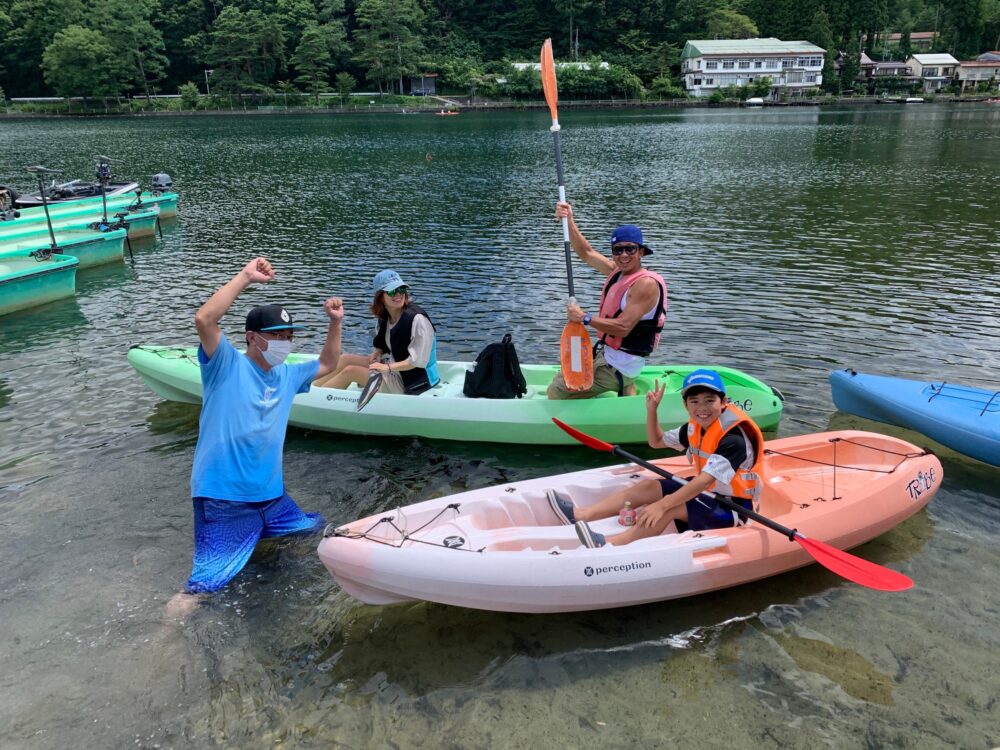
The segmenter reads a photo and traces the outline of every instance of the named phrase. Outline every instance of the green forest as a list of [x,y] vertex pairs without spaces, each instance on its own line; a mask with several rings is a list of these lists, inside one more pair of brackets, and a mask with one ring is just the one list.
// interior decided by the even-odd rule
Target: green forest
[[[1000,46],[1000,0],[668,0],[0,0],[0,86],[7,97],[134,97],[180,93],[195,97],[209,86],[213,94],[377,91],[403,93],[412,74],[435,73],[439,92],[511,98],[537,95],[537,74],[514,72],[511,61],[537,61],[542,40],[552,37],[557,62],[605,60],[611,67],[589,73],[560,72],[560,90],[571,97],[634,96],[650,91],[663,95],[682,95],[677,79],[680,53],[686,39],[772,37],[807,40],[825,48],[830,62],[838,50],[847,54],[846,82],[825,75],[825,84],[831,91],[850,84],[859,54],[906,56],[908,32],[937,31],[935,48],[965,60]],[[890,33],[903,33],[903,44],[889,49],[885,41]]]

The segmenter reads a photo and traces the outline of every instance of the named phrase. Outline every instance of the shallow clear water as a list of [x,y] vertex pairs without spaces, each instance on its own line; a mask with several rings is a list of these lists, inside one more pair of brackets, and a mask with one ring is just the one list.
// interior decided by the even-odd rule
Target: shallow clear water
[[[928,510],[858,552],[913,576],[918,586],[905,594],[881,594],[850,585],[815,566],[760,583],[692,599],[605,612],[541,616],[494,614],[427,604],[382,608],[360,605],[342,594],[315,556],[316,539],[265,544],[237,581],[178,627],[163,622],[163,606],[188,575],[192,542],[188,479],[197,430],[197,408],[162,401],[147,390],[124,360],[131,343],[194,344],[193,313],[204,299],[256,253],[272,258],[278,281],[244,294],[223,326],[236,338],[249,305],[282,300],[311,328],[301,347],[316,352],[324,329],[320,300],[333,292],[347,300],[347,346],[365,348],[371,324],[365,314],[370,276],[387,265],[398,269],[439,324],[441,358],[467,358],[511,330],[523,362],[554,359],[565,285],[560,229],[551,218],[556,183],[546,118],[542,112],[437,117],[242,117],[0,122],[0,182],[30,187],[19,165],[42,163],[86,178],[94,152],[123,158],[122,177],[169,172],[182,196],[179,220],[165,224],[163,240],[135,244],[135,262],[79,272],[77,298],[0,319],[0,615],[0,745],[7,747],[470,747],[636,747],[992,747],[1000,745],[997,669],[1000,496],[997,470],[941,448],[945,484]],[[567,188],[585,232],[600,245],[618,222],[639,223],[670,286],[669,324],[655,361],[722,362],[760,376],[788,397],[780,435],[855,427],[926,439],[834,412],[825,377],[838,367],[996,387],[1000,248],[1000,109],[979,104],[832,110],[565,112],[563,138]],[[585,450],[371,439],[289,430],[285,477],[300,505],[338,523],[443,493],[601,464],[603,457]],[[578,297],[593,308],[601,279],[580,264],[574,268]]]

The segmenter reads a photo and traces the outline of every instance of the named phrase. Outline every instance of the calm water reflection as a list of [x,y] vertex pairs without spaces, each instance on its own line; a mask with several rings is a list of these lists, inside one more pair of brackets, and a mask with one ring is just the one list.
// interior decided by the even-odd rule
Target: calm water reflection
[[[347,299],[349,347],[365,348],[371,323],[364,313],[370,276],[388,264],[398,269],[440,325],[442,358],[468,357],[509,330],[524,361],[553,360],[565,291],[561,236],[551,219],[555,173],[544,112],[432,117],[189,118],[1,122],[0,183],[28,186],[18,166],[39,162],[87,177],[93,152],[124,159],[123,177],[169,172],[183,195],[180,219],[165,226],[163,240],[136,247],[135,262],[80,273],[77,298],[0,319],[0,526],[3,530],[0,743],[5,747],[270,747],[577,746],[992,747],[1000,744],[996,679],[1000,504],[996,470],[942,449],[946,483],[930,509],[860,552],[913,575],[918,588],[896,596],[860,590],[815,567],[731,592],[619,611],[536,617],[475,612],[432,605],[368,608],[345,597],[317,562],[313,540],[264,545],[242,576],[179,629],[162,624],[162,605],[187,576],[191,547],[189,470],[197,429],[197,408],[159,401],[124,362],[130,343],[193,343],[192,313],[204,298],[255,253],[271,256],[280,277],[272,287],[248,292],[226,324],[235,333],[249,304],[281,299],[312,327],[302,346],[315,351],[323,330],[320,298],[334,291]],[[985,106],[929,105],[911,108],[566,112],[563,136],[568,192],[586,232],[601,244],[617,222],[641,224],[671,287],[668,327],[657,361],[725,362],[758,375],[788,395],[781,435],[860,426],[915,437],[834,412],[825,375],[838,367],[995,385],[1000,239],[995,197],[1000,186],[1000,111]],[[593,465],[603,459],[579,449],[469,446],[406,439],[374,440],[292,430],[286,448],[286,476],[300,504],[337,523],[434,495]],[[577,265],[578,296],[594,305],[601,279]]]

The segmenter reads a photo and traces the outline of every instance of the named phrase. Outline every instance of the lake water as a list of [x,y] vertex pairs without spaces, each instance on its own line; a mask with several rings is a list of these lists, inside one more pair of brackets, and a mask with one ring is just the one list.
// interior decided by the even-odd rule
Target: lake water
[[[510,330],[523,362],[554,360],[566,288],[560,229],[552,218],[556,179],[546,112],[422,116],[206,117],[1,121],[0,183],[30,187],[21,166],[40,163],[88,178],[95,153],[121,158],[123,178],[168,171],[182,197],[179,219],[165,224],[163,239],[135,244],[135,262],[79,272],[77,297],[0,319],[0,616],[0,746],[6,748],[123,747],[613,747],[992,748],[999,745],[1000,471],[940,447],[945,483],[928,510],[856,552],[913,576],[916,588],[896,595],[847,584],[818,566],[712,595],[619,610],[548,616],[496,614],[423,603],[383,608],[359,604],[341,592],[314,554],[317,538],[264,544],[242,574],[179,627],[163,621],[163,606],[189,575],[192,544],[189,473],[197,432],[198,408],[164,402],[146,389],[124,359],[132,343],[195,345],[193,314],[203,300],[257,253],[273,260],[278,280],[241,297],[223,327],[236,342],[249,305],[281,300],[309,327],[300,348],[317,352],[324,329],[321,300],[332,293],[345,297],[347,349],[367,348],[369,279],[387,265],[398,270],[439,325],[441,358],[468,358]],[[1000,266],[1000,108],[986,104],[840,109],[566,111],[562,120],[567,189],[585,233],[601,248],[617,223],[639,223],[670,286],[668,325],[654,362],[716,362],[736,366],[781,389],[788,401],[779,436],[860,426],[927,442],[924,438],[835,412],[826,379],[836,367],[997,388]],[[605,457],[583,449],[359,438],[291,429],[286,445],[285,480],[302,507],[338,523],[440,494],[598,465]],[[602,280],[577,263],[577,296],[593,310]]]

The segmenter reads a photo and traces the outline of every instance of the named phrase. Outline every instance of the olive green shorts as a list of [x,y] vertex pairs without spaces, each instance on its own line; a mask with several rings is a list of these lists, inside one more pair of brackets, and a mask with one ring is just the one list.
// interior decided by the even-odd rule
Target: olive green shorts
[[627,377],[606,363],[602,349],[594,358],[593,365],[594,378],[592,387],[585,391],[572,391],[567,388],[565,381],[561,372],[557,373],[549,387],[550,397],[556,399],[572,399],[589,398],[609,391],[621,395],[626,387],[634,383],[636,379]]

